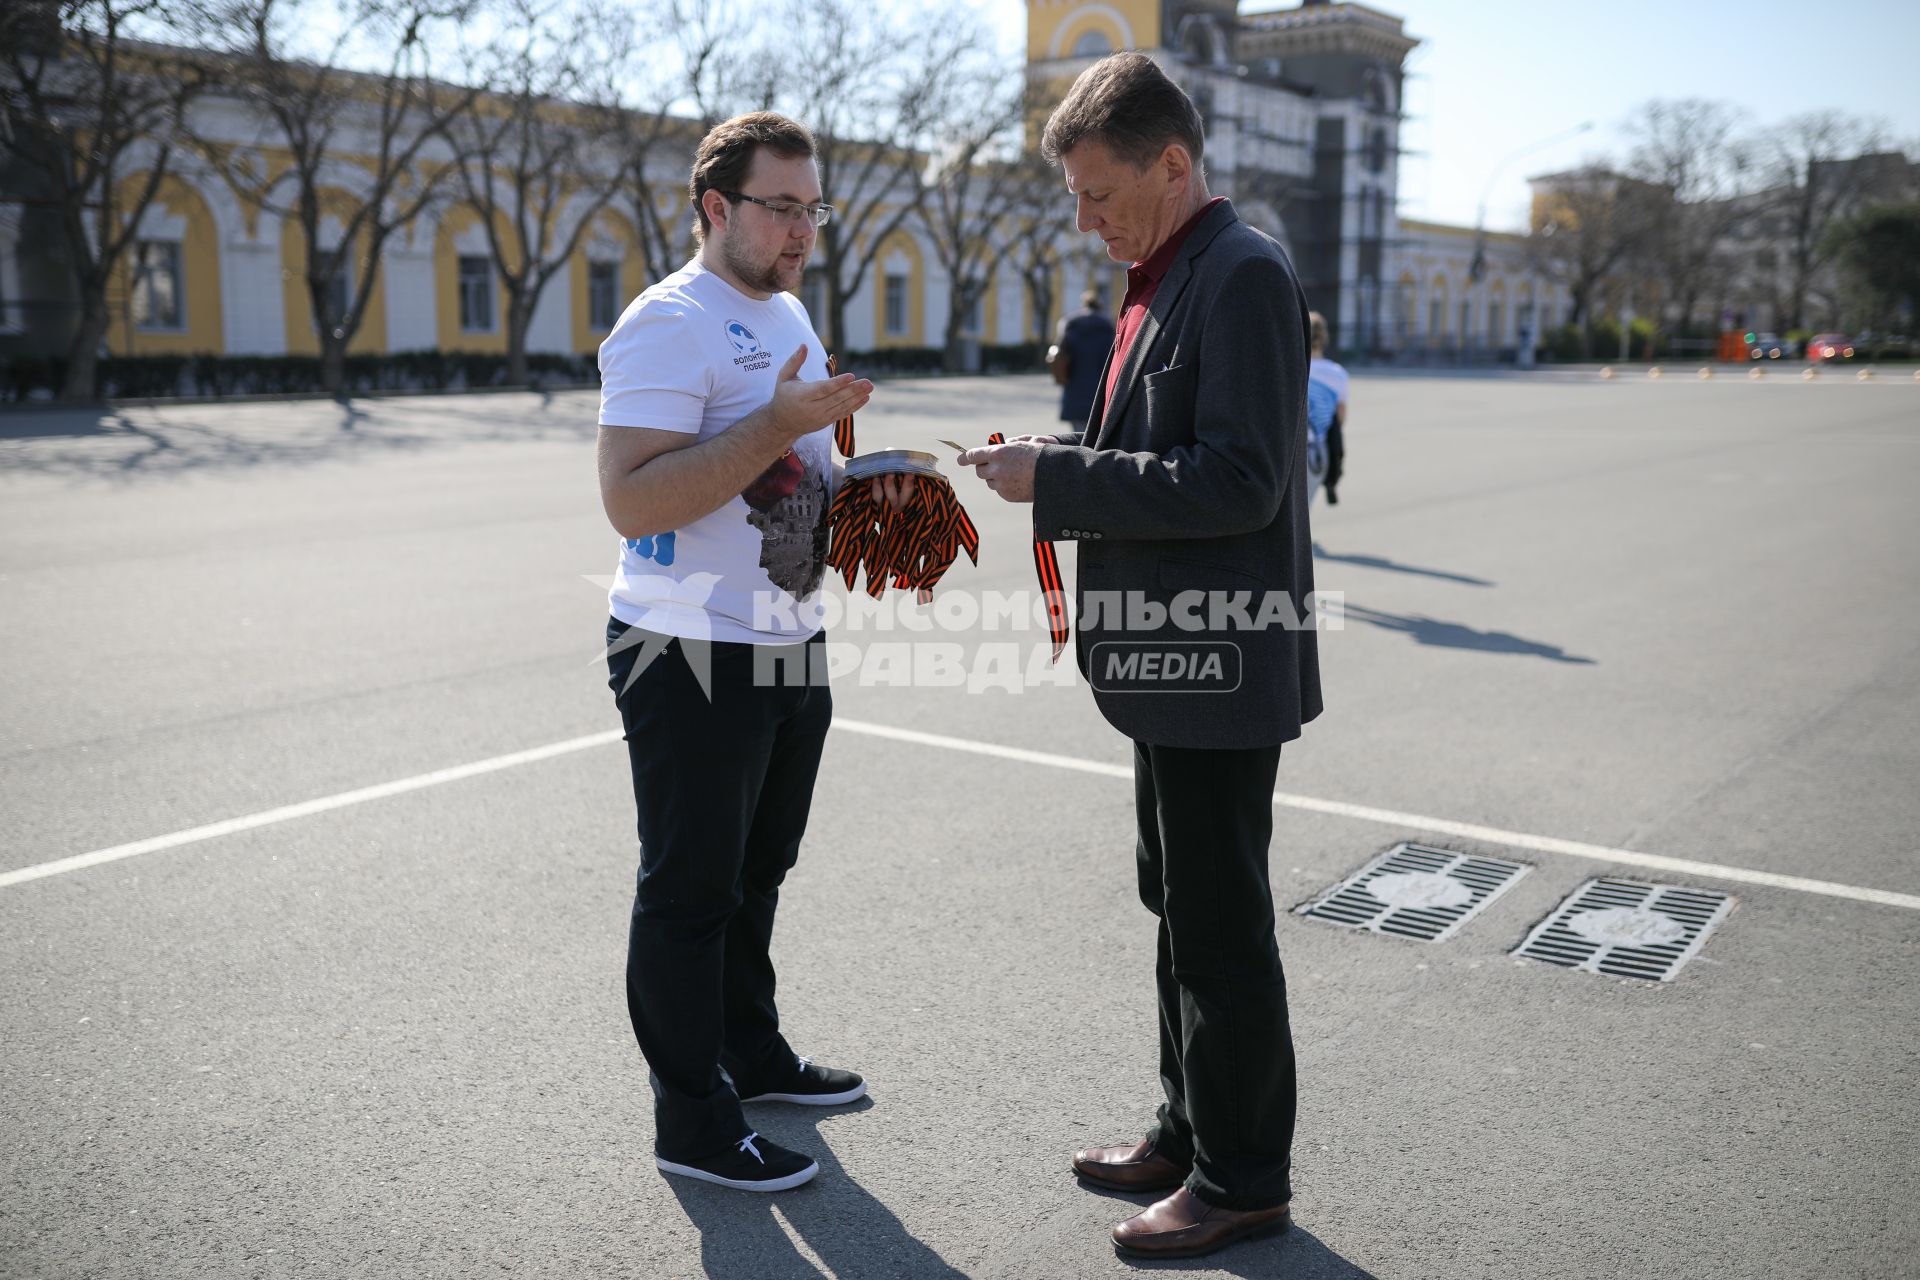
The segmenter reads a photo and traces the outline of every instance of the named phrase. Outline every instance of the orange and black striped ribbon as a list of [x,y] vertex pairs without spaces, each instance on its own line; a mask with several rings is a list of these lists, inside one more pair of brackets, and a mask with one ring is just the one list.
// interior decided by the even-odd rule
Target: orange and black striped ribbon
[[[1035,537],[1033,549],[1035,567],[1046,608],[1054,662],[1058,661],[1066,645],[1070,631],[1065,594],[1056,551],[1051,541]],[[1006,442],[1003,433],[995,432],[989,436],[988,444],[997,445]]]
[[840,575],[851,591],[865,570],[865,590],[877,599],[889,586],[914,590],[922,604],[932,600],[932,589],[962,551],[977,565],[978,535],[944,477],[919,477],[913,502],[906,510],[895,512],[889,503],[873,501],[869,484],[843,483],[828,512],[829,542],[826,564]]
[[[846,458],[852,458],[855,452],[853,415],[849,414],[834,423],[834,442],[841,455]],[[837,358],[829,353],[826,359],[826,368],[830,378],[837,375]]]
[[[896,512],[887,504],[873,502],[869,484],[843,483],[828,510],[829,546],[826,561],[852,591],[864,569],[868,594],[877,598],[890,586],[914,590],[919,603],[929,603],[936,585],[962,552],[977,566],[980,534],[944,477],[921,477],[917,481],[914,500],[907,510]],[[1064,595],[1059,589],[1059,575],[1051,544],[1036,547],[1037,563],[1043,548],[1054,586],[1049,601],[1050,617],[1056,618],[1054,656],[1056,661],[1065,643]],[[834,423],[834,444],[843,457],[855,456],[854,421],[851,414]],[[828,376],[837,374],[837,360],[827,357]]]

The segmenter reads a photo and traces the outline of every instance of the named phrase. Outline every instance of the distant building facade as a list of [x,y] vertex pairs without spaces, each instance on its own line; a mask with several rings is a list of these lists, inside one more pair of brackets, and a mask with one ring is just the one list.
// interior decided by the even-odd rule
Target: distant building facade
[[1281,240],[1294,260],[1311,305],[1326,316],[1336,348],[1348,359],[1412,362],[1508,358],[1537,339],[1564,304],[1563,293],[1534,266],[1523,234],[1477,234],[1473,229],[1401,218],[1397,209],[1405,57],[1418,43],[1399,18],[1366,4],[1311,0],[1293,8],[1241,13],[1235,0],[1029,0],[1028,74],[1052,90],[1109,52],[1133,48],[1151,55],[1193,98],[1207,124],[1207,167],[1212,190],[1232,197],[1241,218]]
[[[1529,265],[1525,238],[1403,218],[1397,212],[1404,57],[1418,42],[1395,16],[1363,4],[1312,0],[1297,7],[1241,14],[1234,0],[1028,0],[1028,75],[1059,91],[1097,57],[1132,48],[1156,58],[1191,93],[1207,124],[1209,180],[1247,219],[1289,247],[1312,305],[1328,318],[1336,349],[1346,359],[1412,362],[1511,358],[1564,312],[1563,294]],[[315,355],[320,350],[305,275],[309,246],[297,220],[242,196],[208,165],[176,148],[170,173],[143,217],[109,298],[108,355]],[[505,353],[505,298],[478,212],[449,192],[386,241],[351,353]],[[591,216],[570,263],[547,284],[532,315],[528,352],[591,355],[631,298],[649,283],[636,195],[624,185],[611,202],[587,215],[585,192],[558,216],[559,237]],[[0,354],[64,352],[74,304],[56,228],[12,174],[0,172]],[[950,289],[930,239],[911,217],[886,238],[847,309],[842,350],[939,347],[945,338]],[[980,345],[1021,343],[1050,335],[1064,310],[1090,287],[1119,303],[1125,274],[1071,226],[1071,202],[1061,198],[1058,272],[1043,316],[1010,254],[963,322],[962,336]],[[192,107],[195,133],[271,175],[289,164],[255,113],[236,98],[209,94]],[[694,251],[684,180],[694,138],[691,127],[650,160],[648,185],[681,238],[671,270]],[[327,181],[343,206],[367,190],[364,160],[345,147]],[[825,324],[824,281],[812,273],[799,292],[818,325]],[[317,248],[339,248],[340,220],[323,217]],[[421,168],[449,164],[452,154],[436,143],[419,154]],[[137,152],[120,178],[130,192],[144,177]]]

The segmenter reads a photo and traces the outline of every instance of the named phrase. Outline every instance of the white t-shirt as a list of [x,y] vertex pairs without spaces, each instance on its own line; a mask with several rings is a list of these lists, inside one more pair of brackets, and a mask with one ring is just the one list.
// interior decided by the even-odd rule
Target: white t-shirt
[[1337,409],[1347,403],[1350,378],[1347,370],[1337,362],[1321,357],[1313,357],[1310,363],[1308,397],[1309,424],[1313,442],[1324,442],[1334,422]]
[[[608,605],[613,616],[632,626],[672,636],[763,644],[797,644],[814,634],[795,607],[812,603],[823,582],[831,483],[831,427],[801,437],[790,452],[744,491],[704,517],[668,533],[624,541]],[[603,391],[599,422],[606,427],[641,427],[711,436],[729,428],[772,399],[779,369],[803,343],[810,350],[799,377],[810,380],[827,377],[824,350],[799,300],[784,292],[762,301],[741,292],[695,259],[633,300],[598,351]]]

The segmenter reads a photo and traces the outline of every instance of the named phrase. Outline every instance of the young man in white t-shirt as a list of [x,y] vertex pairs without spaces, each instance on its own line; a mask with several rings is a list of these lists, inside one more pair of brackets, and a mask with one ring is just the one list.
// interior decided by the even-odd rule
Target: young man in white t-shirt
[[[828,512],[838,471],[831,457],[831,424],[866,404],[873,384],[850,374],[827,378],[823,348],[793,290],[826,218],[810,133],[774,113],[754,113],[719,124],[698,147],[690,185],[701,246],[696,258],[631,303],[602,347],[599,470],[604,509],[624,542],[609,602],[608,664],[629,750],[642,850],[626,974],[629,1011],[655,1090],[656,1161],[664,1172],[765,1192],[802,1185],[819,1171],[813,1159],[760,1138],[743,1117],[742,1100],[836,1105],[864,1095],[862,1079],[797,1056],[780,1033],[768,950],[780,882],[797,857],[832,709],[817,628],[806,621],[824,575]],[[884,496],[904,507],[912,487],[889,480]]]

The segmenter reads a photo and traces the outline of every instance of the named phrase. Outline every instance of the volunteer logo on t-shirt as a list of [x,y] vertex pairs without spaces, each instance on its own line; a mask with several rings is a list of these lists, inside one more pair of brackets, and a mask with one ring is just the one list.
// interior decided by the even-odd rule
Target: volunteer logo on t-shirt
[[758,353],[761,349],[756,336],[740,321],[728,321],[726,327],[726,332],[729,340],[736,349],[745,354]]
[[755,371],[771,366],[771,358],[752,331],[743,323],[736,320],[729,320],[724,327],[729,342],[740,354],[734,358],[733,363],[749,371]]

